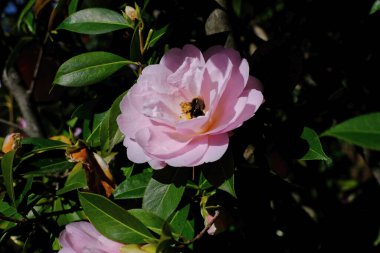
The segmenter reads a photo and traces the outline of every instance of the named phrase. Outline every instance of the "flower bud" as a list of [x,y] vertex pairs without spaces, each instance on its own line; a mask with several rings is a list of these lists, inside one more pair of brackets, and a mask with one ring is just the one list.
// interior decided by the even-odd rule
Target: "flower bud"
[[2,152],[5,153],[9,152],[10,151],[18,149],[21,145],[21,137],[20,133],[10,133],[12,134],[8,134],[5,138],[2,147]]
[[125,8],[125,12],[126,16],[128,16],[133,22],[136,18],[137,20],[137,14],[136,10],[132,7],[127,5]]

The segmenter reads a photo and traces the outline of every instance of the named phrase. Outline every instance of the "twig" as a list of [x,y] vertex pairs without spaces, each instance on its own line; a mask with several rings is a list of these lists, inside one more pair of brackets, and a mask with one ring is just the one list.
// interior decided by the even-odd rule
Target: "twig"
[[21,83],[21,79],[19,75],[13,67],[12,67],[7,70],[5,67],[2,74],[2,79],[3,83],[13,95],[18,105],[21,112],[27,123],[27,128],[26,126],[25,132],[31,137],[39,137],[43,136],[39,123],[31,105],[31,97],[29,93],[25,90]]
[[21,128],[21,127],[14,123],[6,120],[0,119],[0,123],[2,123],[11,127],[16,128],[19,130],[23,131],[25,130]]
[[219,211],[217,210],[216,209],[214,216],[207,224],[200,233],[197,234],[194,238],[182,243],[187,245],[192,243],[195,242],[195,241],[200,239],[206,232],[214,223],[216,219],[217,219],[219,215]]
[[4,215],[0,215],[0,220],[10,221],[11,222],[18,223],[22,223],[26,221],[27,220],[21,219],[22,220],[14,218],[5,216]]

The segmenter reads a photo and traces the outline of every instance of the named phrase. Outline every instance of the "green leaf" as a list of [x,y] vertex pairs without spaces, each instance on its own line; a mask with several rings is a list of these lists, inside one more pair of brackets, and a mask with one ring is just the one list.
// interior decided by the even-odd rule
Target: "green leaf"
[[92,147],[97,147],[101,145],[100,134],[100,127],[102,122],[106,117],[106,112],[101,112],[103,113],[98,113],[94,114],[92,124],[92,130],[91,134],[87,137],[86,142]]
[[48,139],[31,137],[29,138],[25,138],[21,140],[22,145],[33,145],[33,149],[29,152],[32,153],[38,153],[46,151],[57,150],[65,150],[68,145],[68,144],[58,141]]
[[116,118],[120,115],[121,111],[120,110],[120,103],[122,99],[123,99],[127,92],[127,91],[119,96],[113,103],[111,107],[107,112],[103,120],[100,125],[100,139],[101,145],[102,155],[105,156],[111,152],[114,146],[122,141],[124,136],[120,131],[116,122]]
[[142,207],[147,210],[151,211],[165,220],[171,215],[178,205],[181,199],[184,192],[185,188],[184,186],[178,186],[178,187],[173,184],[165,184],[161,183],[155,179],[153,177],[149,182],[147,186],[146,190],[144,194]]
[[71,171],[65,183],[64,187],[56,192],[57,196],[73,190],[81,188],[87,187],[87,183],[86,176],[85,172],[81,163],[77,163]]
[[219,188],[221,190],[225,191],[231,195],[236,198],[236,195],[234,187],[234,173],[235,167],[232,152],[229,148],[220,160],[212,163],[207,163],[201,166],[202,173],[209,183],[210,183],[215,187]]
[[190,204],[188,204],[176,212],[175,212],[169,223],[172,228],[174,233],[177,234],[181,235],[185,227],[187,218],[189,213],[190,208]]
[[218,187],[219,189],[224,191],[228,193],[234,197],[235,198],[237,198],[235,191],[234,184],[234,175],[233,175],[225,181],[222,185]]
[[[1,200],[0,201],[0,214],[4,215],[3,216],[21,220],[23,218],[22,215],[17,212],[16,208],[15,208],[11,206],[7,203]],[[1,222],[0,220],[0,225],[1,225],[0,229],[3,229],[2,233],[5,230],[15,226],[16,224],[15,222],[7,221],[6,220],[7,224],[3,224],[2,220]],[[3,234],[4,236],[4,233]]]
[[355,117],[345,121],[329,129],[320,135],[323,136],[329,136],[337,138],[365,148],[380,151],[380,112],[375,112]]
[[189,240],[193,238],[195,234],[194,225],[194,220],[187,220],[185,223],[184,230],[183,228],[182,235],[188,240]]
[[61,157],[55,157],[53,158],[42,158],[37,160],[30,163],[28,163],[28,171],[27,171],[22,174],[29,176],[39,176],[48,175],[54,173],[60,173],[72,168],[75,165],[72,163],[67,161],[65,158]]
[[1,161],[1,167],[4,183],[6,190],[7,193],[11,200],[14,207],[16,207],[15,198],[14,188],[13,183],[13,162],[15,154],[15,150],[13,150],[4,154],[4,155]]
[[127,178],[117,187],[113,193],[115,199],[129,199],[142,198],[144,195],[145,190],[151,178],[153,173],[151,172],[144,172],[132,176],[128,178]]
[[199,179],[199,187],[201,190],[205,190],[211,188],[212,186],[213,185],[209,182],[208,181],[204,176],[202,171],[201,171]]
[[370,15],[375,13],[376,12],[380,10],[380,0],[376,0],[373,4],[370,11]]
[[126,210],[111,201],[103,196],[91,193],[79,193],[79,199],[84,210],[89,219],[98,231],[110,239],[116,241],[123,243],[143,243],[147,240],[153,240],[155,239],[146,227],[137,219]]
[[26,182],[24,187],[22,191],[18,197],[16,203],[17,206],[19,206],[19,205],[24,199],[27,195],[27,194],[31,188],[33,183],[33,179],[34,178],[30,177],[26,179]]
[[67,18],[59,25],[57,29],[63,29],[68,30],[72,32],[87,34],[99,34],[106,33],[121,29],[130,28],[131,26],[125,19],[122,15],[114,11],[108,9],[102,8],[88,8],[74,13]]
[[132,174],[134,168],[134,164],[129,167],[122,167],[121,169],[123,173],[123,175],[127,178],[129,178]]
[[71,58],[62,64],[59,68],[57,72],[53,83],[68,87],[79,87],[88,85],[100,82],[114,73],[124,66],[133,62],[129,61],[122,57],[108,52],[99,51],[97,52],[90,52],[81,54]]
[[139,61],[141,58],[142,57],[140,49],[139,28],[140,24],[139,22],[139,25],[136,26],[133,33],[130,45],[130,59],[133,61]]
[[165,26],[161,28],[162,29],[156,30],[154,31],[148,45],[148,48],[152,47],[158,42],[160,38],[164,36],[168,28],[168,25]]
[[70,0],[69,6],[68,7],[68,11],[69,15],[71,15],[77,10],[78,4],[78,0]]
[[321,160],[330,161],[330,159],[324,152],[317,133],[312,129],[307,127],[304,127],[303,134],[302,132],[301,138],[307,141],[309,148],[308,152],[299,160]]
[[162,218],[151,212],[147,210],[141,209],[130,209],[132,210],[128,210],[128,212],[139,220],[147,227],[154,232],[161,235],[161,231],[163,226],[165,222]]

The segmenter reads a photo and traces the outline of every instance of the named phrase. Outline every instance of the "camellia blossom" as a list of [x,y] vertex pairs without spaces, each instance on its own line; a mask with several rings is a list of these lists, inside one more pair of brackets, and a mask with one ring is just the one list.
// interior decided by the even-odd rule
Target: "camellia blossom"
[[123,244],[113,241],[105,237],[99,233],[91,223],[83,221],[79,221],[81,222],[76,222],[66,225],[66,228],[61,233],[59,237],[59,241],[62,248],[58,253],[79,253],[83,252],[102,253],[120,253]]
[[203,53],[193,45],[185,45],[183,49],[175,48],[170,50],[164,55],[159,64],[150,65],[145,68],[135,84],[120,103],[121,115],[116,119],[121,132],[125,135],[124,144],[127,148],[128,159],[136,163],[148,162],[154,169],[159,169],[169,165],[176,167],[191,167],[218,160],[226,152],[229,141],[229,132],[243,124],[247,120],[253,116],[263,101],[262,86],[259,80],[249,74],[249,64],[236,50],[219,46],[212,47]]

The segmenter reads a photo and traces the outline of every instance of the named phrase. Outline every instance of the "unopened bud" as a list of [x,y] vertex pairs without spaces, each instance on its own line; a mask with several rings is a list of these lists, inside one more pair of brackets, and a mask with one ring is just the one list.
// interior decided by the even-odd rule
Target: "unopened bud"
[[21,145],[21,137],[20,133],[10,133],[12,134],[8,134],[5,138],[2,147],[2,152],[5,153],[9,152],[10,151],[18,149]]
[[136,10],[132,7],[127,5],[125,8],[125,12],[126,16],[127,16],[133,21],[137,18],[137,14]]

